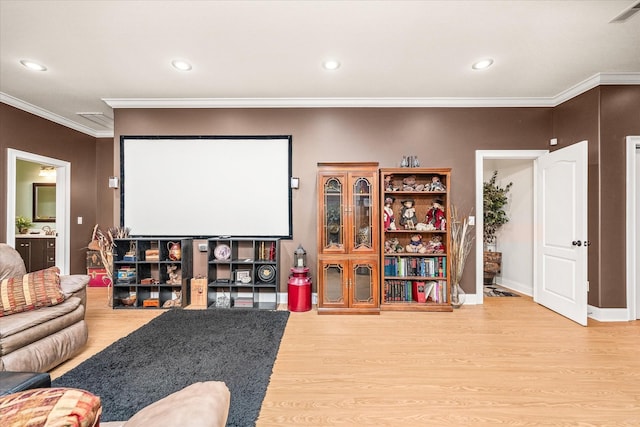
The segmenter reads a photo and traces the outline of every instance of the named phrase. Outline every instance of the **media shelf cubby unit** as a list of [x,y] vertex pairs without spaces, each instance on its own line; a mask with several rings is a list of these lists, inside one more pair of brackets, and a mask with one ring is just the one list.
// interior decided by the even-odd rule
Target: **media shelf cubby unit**
[[113,258],[113,293],[112,304],[113,308],[140,308],[151,309],[181,307],[189,305],[190,294],[189,283],[192,273],[192,238],[170,238],[136,237],[133,238],[114,239]]
[[382,215],[381,239],[383,243],[381,258],[381,310],[412,311],[453,311],[450,301],[450,284],[448,278],[450,267],[450,210],[451,172],[450,168],[382,168],[380,172],[381,197],[380,204]]
[[229,308],[233,309],[244,308],[266,309],[275,310],[277,306],[277,294],[279,282],[279,270],[278,265],[280,243],[278,238],[246,238],[220,237],[208,239],[208,268],[207,307],[212,308]]

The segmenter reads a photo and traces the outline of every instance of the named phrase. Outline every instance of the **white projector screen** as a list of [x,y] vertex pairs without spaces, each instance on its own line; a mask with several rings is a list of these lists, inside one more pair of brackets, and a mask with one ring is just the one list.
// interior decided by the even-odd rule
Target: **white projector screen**
[[251,136],[247,137],[215,136],[164,137],[122,136],[120,145],[121,179],[121,225],[130,228],[133,236],[189,236],[202,238],[219,236],[292,237],[291,174],[291,136]]

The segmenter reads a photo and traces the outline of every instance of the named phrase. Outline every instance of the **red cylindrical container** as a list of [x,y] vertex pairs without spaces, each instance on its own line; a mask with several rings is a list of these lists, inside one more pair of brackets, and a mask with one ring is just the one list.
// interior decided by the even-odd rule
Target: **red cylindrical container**
[[309,268],[306,267],[302,268],[291,268],[291,274],[288,281],[288,307],[289,311],[298,312],[309,311],[311,308],[311,279],[308,274]]

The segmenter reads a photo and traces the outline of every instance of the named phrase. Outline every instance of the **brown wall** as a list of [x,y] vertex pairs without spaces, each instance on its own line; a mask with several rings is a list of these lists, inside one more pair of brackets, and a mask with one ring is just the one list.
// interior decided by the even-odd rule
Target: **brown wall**
[[[413,154],[418,156],[422,167],[452,167],[452,197],[461,212],[467,212],[475,201],[475,149],[546,149],[551,135],[553,111],[549,108],[412,108],[403,109],[368,108],[346,109],[324,109],[124,109],[115,111],[115,140],[119,141],[120,135],[293,135],[293,175],[300,177],[300,189],[293,192],[293,239],[282,243],[282,271],[287,272],[292,262],[292,254],[299,243],[305,247],[313,279],[315,275],[316,253],[316,171],[318,162],[349,161],[376,161],[383,167],[397,167],[403,155]],[[475,264],[468,262],[462,285],[469,292],[475,289]],[[281,276],[281,290],[286,290],[287,273]]]
[[[69,162],[71,163],[71,188],[70,213],[72,219],[70,225],[70,273],[85,273],[85,248],[91,235],[91,230],[96,218],[96,193],[95,189],[96,177],[95,171],[96,161],[96,139],[92,137],[7,105],[0,102],[0,225],[0,241],[6,242],[6,220],[7,190],[6,186],[7,148],[12,148]],[[82,216],[84,220],[82,225],[78,225],[76,220],[77,216]]]
[[[600,307],[626,307],[625,284],[625,165],[624,136],[640,134],[640,86],[602,86],[589,91],[554,108],[443,108],[275,109],[128,109],[115,111],[116,130],[114,139],[96,139],[0,103],[0,224],[6,224],[6,148],[13,148],[72,162],[71,239],[71,272],[84,272],[84,249],[94,224],[107,227],[119,223],[119,192],[107,188],[107,176],[119,174],[119,135],[240,135],[293,134],[293,175],[301,178],[301,188],[293,192],[293,240],[283,242],[281,268],[286,272],[292,261],[292,253],[300,242],[306,249],[314,278],[316,258],[316,200],[315,175],[317,162],[342,161],[378,161],[381,167],[396,167],[403,154],[416,154],[424,167],[452,167],[452,201],[464,212],[474,203],[475,149],[547,149],[549,137],[558,137],[560,148],[585,139],[589,141],[589,241],[589,278],[591,285],[589,304]],[[468,262],[462,285],[467,292],[474,291],[475,263]],[[76,225],[76,216],[84,216],[84,225]],[[0,242],[6,239],[4,225],[0,229]],[[286,290],[286,273],[281,280],[281,290]]]
[[625,228],[626,220],[626,169],[625,136],[640,135],[640,86],[599,86],[554,108],[553,117],[553,135],[559,139],[557,149],[588,139],[588,184],[589,188],[588,211],[588,238],[591,243],[588,256],[589,263],[588,274],[590,285],[588,303],[596,307],[619,308],[626,307],[626,232]]
[[602,242],[600,260],[600,281],[602,285],[599,290],[599,307],[626,307],[626,287],[622,285],[626,282],[626,203],[625,197],[626,187],[626,135],[640,135],[640,86],[601,86],[600,91],[600,185],[601,190],[600,205],[600,236]]

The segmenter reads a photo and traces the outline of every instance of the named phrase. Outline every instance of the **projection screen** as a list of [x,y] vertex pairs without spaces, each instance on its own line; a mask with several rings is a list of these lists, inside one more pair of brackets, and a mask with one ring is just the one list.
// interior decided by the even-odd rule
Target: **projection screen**
[[188,237],[243,236],[292,238],[291,173],[291,136],[160,136],[122,136],[120,145],[121,179],[121,225],[131,228],[131,236],[183,236]]

